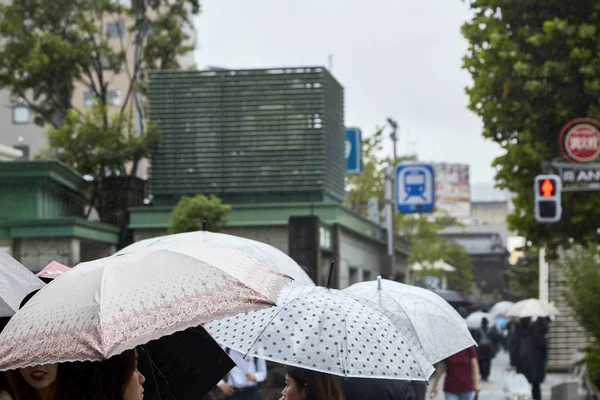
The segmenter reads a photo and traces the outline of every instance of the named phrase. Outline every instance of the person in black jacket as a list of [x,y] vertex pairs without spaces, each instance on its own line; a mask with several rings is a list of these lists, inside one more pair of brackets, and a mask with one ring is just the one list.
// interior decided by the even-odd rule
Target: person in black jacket
[[483,317],[480,329],[473,331],[472,335],[478,346],[478,360],[482,381],[487,382],[491,372],[492,359],[495,357],[499,343],[499,336],[494,327],[490,328],[488,319]]
[[532,396],[534,400],[541,400],[541,384],[545,381],[547,354],[547,337],[548,325],[545,319],[532,322],[530,318],[522,318],[519,323],[511,341],[510,356],[510,368],[525,376],[532,386]]
[[344,400],[420,400],[416,396],[413,384],[409,381],[381,379],[359,378],[347,378],[342,380],[342,389],[344,396]]

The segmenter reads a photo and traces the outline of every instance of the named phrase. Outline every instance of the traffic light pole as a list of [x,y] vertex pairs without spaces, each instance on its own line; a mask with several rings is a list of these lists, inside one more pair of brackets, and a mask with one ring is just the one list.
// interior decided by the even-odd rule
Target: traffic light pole
[[546,260],[546,251],[545,247],[541,247],[539,251],[539,299],[545,302],[549,302],[549,266]]

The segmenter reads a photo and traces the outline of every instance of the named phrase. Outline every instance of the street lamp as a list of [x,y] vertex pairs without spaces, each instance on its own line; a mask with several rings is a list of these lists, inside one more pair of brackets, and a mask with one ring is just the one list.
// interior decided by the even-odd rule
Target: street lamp
[[[393,158],[392,165],[387,170],[388,172],[386,177],[389,183],[388,184],[389,189],[387,190],[388,216],[387,220],[388,240],[388,254],[390,258],[391,270],[391,279],[396,280],[396,261],[394,244],[395,232],[394,224],[395,204],[395,195],[396,191],[395,182],[395,173],[397,158],[397,149],[396,151],[398,123],[391,118],[387,118],[387,122],[392,129],[390,136],[393,143]],[[408,271],[406,277],[406,282],[409,283]]]

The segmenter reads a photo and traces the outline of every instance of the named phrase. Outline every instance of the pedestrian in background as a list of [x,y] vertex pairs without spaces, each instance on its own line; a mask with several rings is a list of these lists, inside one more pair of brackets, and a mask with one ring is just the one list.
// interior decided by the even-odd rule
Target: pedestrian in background
[[483,317],[480,329],[473,332],[473,336],[478,345],[477,354],[478,352],[478,363],[482,381],[487,382],[489,378],[491,371],[492,360],[495,356],[497,351],[497,347],[499,343],[499,336],[490,328],[488,319]]
[[258,388],[258,384],[266,380],[267,374],[266,363],[264,359],[258,359],[254,357],[244,357],[244,354],[228,348],[227,353],[236,365],[229,373],[225,380],[221,380],[218,385],[220,389],[225,395],[225,399],[238,400],[260,400],[261,398]]
[[534,321],[530,318],[521,318],[511,340],[510,359],[510,369],[524,375],[532,386],[532,396],[534,400],[541,400],[541,384],[545,381],[547,356],[547,343],[548,321],[546,318],[539,321]]
[[439,363],[436,367],[436,371],[430,394],[431,399],[437,397],[439,381],[445,372],[446,375],[443,391],[444,391],[446,400],[474,400],[475,396],[480,390],[479,382],[480,376],[477,351],[474,346],[458,353]]

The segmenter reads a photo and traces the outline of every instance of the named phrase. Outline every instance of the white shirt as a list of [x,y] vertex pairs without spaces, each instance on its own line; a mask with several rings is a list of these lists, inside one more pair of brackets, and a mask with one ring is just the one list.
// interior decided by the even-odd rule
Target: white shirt
[[[236,365],[229,373],[227,377],[227,383],[237,389],[243,389],[255,386],[265,380],[267,376],[267,371],[265,359],[260,359],[248,356],[246,359],[243,354],[232,349],[228,349],[228,353],[230,357]],[[246,373],[253,373],[257,381],[248,381],[245,376]],[[222,380],[217,384],[220,386],[226,381]]]

